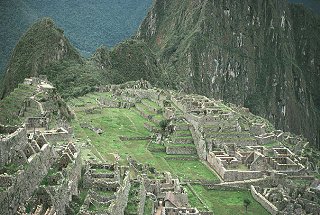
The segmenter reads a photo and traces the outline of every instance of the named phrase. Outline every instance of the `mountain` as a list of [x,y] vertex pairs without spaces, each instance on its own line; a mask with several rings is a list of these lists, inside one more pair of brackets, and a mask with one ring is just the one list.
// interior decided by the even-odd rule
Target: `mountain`
[[[277,128],[306,136],[313,144],[319,146],[320,126],[320,96],[318,92],[320,75],[319,68],[320,55],[319,17],[301,5],[289,4],[286,0],[278,1],[272,0],[263,2],[247,1],[240,2],[212,1],[154,1],[153,6],[137,32],[136,38],[121,43],[111,49],[100,47],[90,59],[82,59],[66,39],[62,39],[68,48],[66,54],[60,55],[58,40],[53,43],[48,40],[51,36],[43,37],[43,31],[62,38],[63,32],[55,27],[44,28],[40,31],[29,30],[19,42],[11,59],[5,76],[4,95],[25,77],[38,74],[45,74],[57,87],[63,97],[77,97],[93,91],[96,86],[142,79],[148,80],[154,85],[164,88],[171,88],[190,93],[197,93],[249,108],[252,112],[270,120]],[[43,43],[49,46],[39,46],[30,52],[30,47]],[[39,24],[35,24],[31,29],[36,29]],[[33,35],[29,32],[38,32]]]
[[163,74],[162,70],[150,48],[142,41],[135,40],[131,39],[121,43],[111,49],[109,49],[104,46],[98,48],[96,52],[90,59],[83,59],[77,51],[65,36],[63,30],[57,27],[53,21],[48,18],[44,18],[32,25],[18,43],[14,50],[10,60],[0,88],[0,94],[2,98],[9,94],[18,84],[23,82],[24,78],[33,76],[46,75],[57,87],[63,97],[73,97],[83,95],[94,90],[96,86],[103,85],[110,83],[121,83],[134,80],[147,79],[152,83],[156,84],[162,80]]
[[45,18],[36,23],[25,33],[18,43],[13,52],[4,77],[2,87],[1,97],[3,97],[9,93],[20,83],[27,77],[39,75],[44,68],[52,63],[67,59],[74,60],[80,63],[83,61],[80,55],[70,43],[64,35],[62,30],[56,27],[53,21],[49,18]]
[[129,40],[119,44],[110,50],[106,46],[99,47],[92,57],[82,63],[77,62],[73,60],[65,60],[62,62],[55,63],[45,68],[41,73],[47,76],[49,80],[53,82],[63,97],[76,97],[84,95],[89,92],[94,91],[96,86],[104,85],[110,83],[117,84],[135,80],[146,79],[155,84],[162,80],[163,73],[160,65],[156,62],[156,58],[149,48],[144,42],[135,40]]
[[320,21],[319,17],[301,5],[289,4],[286,0],[252,1],[199,1],[187,0],[177,1],[157,0],[141,25],[136,37],[146,42],[157,55],[157,59],[171,78],[170,86],[177,86],[188,93],[192,92],[216,98],[247,107],[254,113],[269,119],[279,129],[305,135],[310,141],[319,146],[320,127],[319,123],[320,99],[319,91],[320,85],[320,40],[318,36],[320,32]]
[[95,52],[100,45],[104,44],[110,47],[115,45],[134,34],[146,14],[148,9],[151,5],[152,0],[119,0],[97,1],[78,1],[74,0],[62,1],[36,0],[0,0],[0,7],[0,74],[2,73],[12,51],[19,39],[27,29],[30,26],[37,20],[44,17],[50,17],[56,22],[58,26],[64,29],[66,35],[79,51],[83,55],[87,57]]

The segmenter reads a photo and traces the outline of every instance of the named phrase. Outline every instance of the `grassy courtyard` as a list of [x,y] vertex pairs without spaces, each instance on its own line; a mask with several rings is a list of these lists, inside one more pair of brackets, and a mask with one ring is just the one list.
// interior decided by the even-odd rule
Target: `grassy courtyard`
[[217,181],[219,180],[217,176],[203,164],[198,160],[185,161],[179,160],[169,160],[169,165],[179,178],[193,180],[200,180]]
[[[105,93],[101,94],[96,93],[94,94],[88,94],[87,96],[71,100],[70,103],[74,108],[76,115],[76,120],[73,121],[74,130],[76,138],[80,139],[80,142],[90,142],[92,146],[84,148],[82,151],[84,159],[90,159],[90,156],[94,155],[99,158],[112,162],[115,154],[119,155],[121,159],[119,162],[125,164],[127,156],[131,156],[136,160],[142,163],[147,163],[154,167],[159,171],[170,171],[173,175],[182,179],[193,180],[203,180],[212,181],[217,180],[217,176],[198,160],[185,161],[183,160],[165,160],[169,156],[162,152],[152,152],[148,150],[149,140],[129,141],[121,141],[120,136],[131,137],[147,137],[153,134],[143,127],[146,122],[150,123],[147,119],[143,118],[134,108],[130,109],[105,108],[91,114],[86,113],[85,109],[96,106],[96,98],[109,95]],[[103,133],[100,135],[88,128],[81,128],[82,123],[93,127],[102,129]]]
[[[204,187],[200,185],[193,185],[192,188],[197,194],[205,203],[209,209],[213,211],[215,215],[256,215],[269,215],[269,212],[264,209],[260,204],[253,199],[249,191],[234,191],[212,190],[208,190]],[[204,207],[196,198],[191,198],[189,203],[193,206],[198,207]],[[245,199],[249,199],[251,203],[248,207],[248,211],[246,212],[243,201]]]

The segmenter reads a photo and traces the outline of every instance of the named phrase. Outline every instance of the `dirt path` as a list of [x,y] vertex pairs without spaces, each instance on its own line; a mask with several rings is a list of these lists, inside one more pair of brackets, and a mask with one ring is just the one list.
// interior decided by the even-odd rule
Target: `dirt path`
[[159,206],[154,214],[155,215],[161,215],[161,213],[163,206]]

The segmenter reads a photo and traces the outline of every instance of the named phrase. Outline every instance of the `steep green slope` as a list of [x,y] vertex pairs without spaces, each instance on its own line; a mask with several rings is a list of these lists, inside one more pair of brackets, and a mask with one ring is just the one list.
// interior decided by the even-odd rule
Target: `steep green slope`
[[26,77],[35,76],[41,73],[44,68],[54,62],[57,62],[66,59],[71,59],[81,63],[82,61],[81,57],[75,49],[71,45],[64,35],[62,30],[57,28],[51,19],[46,18],[39,21],[32,26],[19,41],[13,52],[4,77],[2,88],[1,97],[3,97],[13,90],[17,85],[17,84],[22,82]]
[[109,57],[110,66],[109,67],[113,70],[117,70],[117,76],[121,79],[121,83],[129,81],[133,81],[141,79],[147,79],[153,84],[155,84],[162,80],[162,71],[160,66],[157,62],[155,56],[150,49],[144,42],[135,40],[129,40],[119,44],[111,50]]
[[301,6],[290,6],[286,0],[276,1],[221,1],[197,1],[187,0],[177,1],[157,0],[137,33],[137,38],[141,39],[148,43],[157,54],[158,59],[172,78],[171,86],[178,86],[186,92],[193,92],[217,98],[248,107],[255,113],[267,118],[275,124],[277,128],[305,135],[311,142],[319,144],[320,129],[319,122],[319,110],[316,105],[319,96],[314,89],[319,89],[319,66],[320,58],[318,50],[320,38],[316,36],[320,33],[319,27],[320,19],[313,14],[308,12]]
[[41,74],[47,75],[48,79],[52,81],[60,92],[63,97],[78,97],[94,90],[97,86],[109,84],[117,84],[135,80],[146,79],[150,80],[151,83],[160,85],[162,84],[157,82],[162,80],[164,76],[161,68],[156,61],[154,55],[143,41],[129,40],[121,43],[112,49],[110,50],[105,47],[100,47],[91,58],[80,64],[75,61],[69,61],[58,62],[47,67]]

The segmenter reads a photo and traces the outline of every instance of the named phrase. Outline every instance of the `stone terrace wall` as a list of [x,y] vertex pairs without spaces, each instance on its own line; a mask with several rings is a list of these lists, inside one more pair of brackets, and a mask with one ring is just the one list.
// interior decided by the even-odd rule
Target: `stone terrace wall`
[[241,181],[245,180],[262,178],[263,176],[262,172],[258,171],[247,171],[231,170],[227,170],[219,160],[211,153],[209,153],[207,157],[207,160],[208,162],[214,169],[223,179],[225,181]]
[[256,191],[255,187],[251,185],[251,193],[254,199],[258,202],[268,211],[273,215],[277,215],[278,213],[278,209],[271,203],[261,194]]
[[52,195],[53,204],[55,208],[55,212],[58,214],[65,214],[65,209],[72,197],[72,195],[78,195],[78,181],[80,180],[81,176],[81,157],[79,152],[77,152],[74,156],[75,160],[71,163],[66,168],[62,170],[63,174],[65,177],[63,180],[62,184],[60,184],[56,186],[50,186],[49,188],[50,192]]
[[123,181],[123,182],[116,193],[116,201],[113,202],[110,206],[109,210],[110,214],[119,215],[123,215],[124,213],[124,211],[127,205],[129,192],[131,186],[129,172],[126,172],[126,175]]
[[27,139],[27,135],[25,126],[22,127],[17,129],[15,132],[8,135],[3,138],[0,137],[0,164],[6,164],[11,163],[12,157],[13,152],[16,151],[23,150],[25,147],[28,141]]
[[48,142],[52,143],[56,143],[61,141],[68,142],[69,138],[70,140],[70,135],[68,131],[64,129],[61,128],[60,130],[62,131],[51,130],[53,131],[45,131],[43,134]]
[[141,99],[149,99],[153,101],[157,101],[158,99],[158,94],[157,90],[153,90],[151,89],[147,90],[141,89],[126,89],[127,92],[131,95],[139,97]]
[[24,203],[31,196],[34,191],[39,185],[45,175],[47,174],[48,170],[54,162],[56,156],[53,148],[50,145],[46,144],[42,146],[42,147],[39,153],[35,154],[30,163],[26,165],[24,170],[19,170],[16,174],[12,186],[5,191],[0,193],[0,207],[1,215],[10,215],[15,213],[20,204]]
[[201,160],[206,160],[207,153],[206,144],[205,140],[203,138],[201,133],[192,126],[190,130],[194,141],[195,147],[196,145],[197,153],[198,155]]
[[177,155],[186,154],[196,154],[197,152],[196,153],[196,149],[195,147],[183,146],[175,147],[177,146],[167,146],[166,149],[166,153],[169,154],[173,154],[171,155],[175,154]]
[[140,183],[139,198],[138,213],[138,215],[144,215],[144,210],[146,199],[146,190],[144,184],[145,183]]
[[224,180],[227,181],[241,181],[245,180],[254,179],[262,178],[263,176],[262,172],[258,171],[246,171],[230,170],[226,170],[224,176]]

